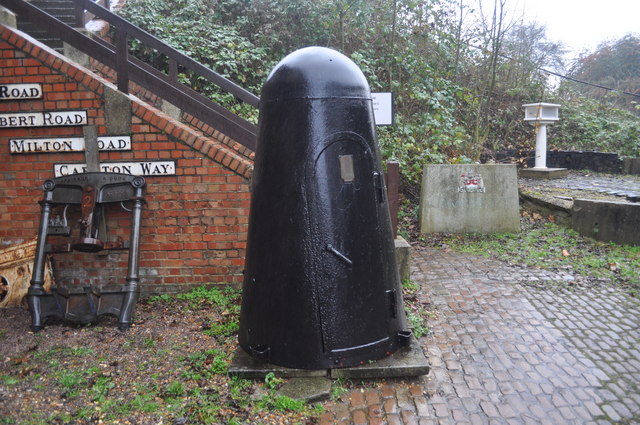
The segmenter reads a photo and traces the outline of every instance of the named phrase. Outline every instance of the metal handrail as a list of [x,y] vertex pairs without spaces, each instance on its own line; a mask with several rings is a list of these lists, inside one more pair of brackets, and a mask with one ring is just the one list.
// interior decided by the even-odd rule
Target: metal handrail
[[[115,30],[115,44],[94,40],[24,0],[0,0],[0,5],[54,33],[67,43],[116,71],[118,89],[127,94],[129,81],[133,81],[209,125],[248,148],[255,151],[257,135],[257,127],[253,124],[222,107],[178,81],[178,65],[196,73],[237,98],[254,107],[259,107],[259,98],[233,82],[218,74],[117,15],[90,0],[73,0],[76,6],[76,16],[82,27],[84,23],[84,10],[88,11],[109,23]],[[169,60],[169,75],[156,69],[150,65],[130,56],[128,52],[128,37],[134,37],[144,44],[167,56]]]

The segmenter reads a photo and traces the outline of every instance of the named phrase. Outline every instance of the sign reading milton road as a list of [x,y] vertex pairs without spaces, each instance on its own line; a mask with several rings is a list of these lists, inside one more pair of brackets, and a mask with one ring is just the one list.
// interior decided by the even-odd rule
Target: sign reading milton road
[[0,128],[44,127],[55,126],[78,126],[87,124],[87,115],[86,111],[60,111],[56,112],[42,112],[20,113],[10,113],[0,114]]
[[[42,153],[73,152],[85,151],[85,141],[83,137],[67,137],[65,138],[49,138],[27,139],[10,139],[9,142],[11,154]],[[101,151],[120,151],[131,150],[131,138],[128,136],[103,136],[97,138],[98,148]]]
[[43,93],[41,84],[0,84],[0,100],[11,100],[32,99],[36,99],[41,98]]
[[[143,161],[139,162],[111,163],[100,163],[100,172],[122,173],[126,174],[147,176],[164,175],[174,175],[176,170],[175,161],[166,161],[146,162]],[[84,173],[87,172],[87,164],[82,164],[75,163],[71,164],[54,164],[54,173],[55,177],[65,176]]]

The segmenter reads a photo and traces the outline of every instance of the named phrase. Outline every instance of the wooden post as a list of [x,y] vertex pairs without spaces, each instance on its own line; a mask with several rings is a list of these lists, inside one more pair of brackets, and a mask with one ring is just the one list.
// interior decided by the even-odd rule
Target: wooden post
[[389,161],[387,164],[387,194],[389,205],[390,214],[394,239],[397,238],[398,226],[399,196],[399,181],[400,177],[399,170],[399,163],[395,161]]
[[170,79],[172,83],[177,83],[178,71],[178,66],[176,60],[172,58],[169,58],[169,79]]
[[[83,126],[83,135],[85,142],[85,160],[87,167],[87,172],[100,172],[99,150],[97,136],[97,131],[96,126],[92,125]],[[98,234],[98,239],[105,241],[107,238],[107,231],[103,205],[99,205]],[[103,256],[107,255],[109,251],[101,251],[98,255]]]
[[88,172],[100,172],[99,153],[97,138],[97,131],[95,126],[91,125],[83,126],[83,134],[85,142],[85,158]]
[[116,29],[115,45],[116,49],[116,61],[117,83],[118,90],[124,93],[128,93],[128,85],[129,81],[128,76],[128,47],[127,34],[125,30],[119,26]]
[[78,28],[84,28],[85,24],[84,15],[84,7],[82,3],[83,2],[74,2],[75,18],[75,27]]

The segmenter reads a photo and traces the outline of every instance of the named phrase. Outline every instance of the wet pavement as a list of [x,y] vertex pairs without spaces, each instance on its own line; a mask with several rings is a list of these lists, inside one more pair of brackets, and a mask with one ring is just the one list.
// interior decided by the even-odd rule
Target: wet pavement
[[520,182],[526,185],[551,188],[566,189],[573,191],[595,192],[606,195],[618,197],[620,201],[630,200],[636,202],[640,199],[640,176],[628,175],[607,175],[591,174],[572,171],[567,177],[556,179],[520,179]]
[[330,404],[321,418],[321,424],[419,424],[640,424],[640,302],[620,290],[609,288],[605,285],[585,287],[569,284],[580,277],[530,268],[510,266],[501,262],[439,249],[413,246],[412,251],[412,281],[421,285],[418,295],[421,301],[431,304],[428,324],[432,332],[419,340],[431,364],[431,372],[424,377],[407,380],[372,382]]

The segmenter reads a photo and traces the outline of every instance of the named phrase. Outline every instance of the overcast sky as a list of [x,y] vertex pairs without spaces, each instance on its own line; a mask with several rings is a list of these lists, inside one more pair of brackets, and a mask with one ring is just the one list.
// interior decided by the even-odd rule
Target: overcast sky
[[521,2],[525,13],[525,19],[529,18],[546,25],[548,38],[553,41],[562,41],[575,55],[585,49],[592,51],[603,41],[616,40],[631,32],[640,33],[640,0],[516,0]]
[[[572,51],[566,56],[571,59],[585,49],[592,51],[603,41],[614,40],[618,39],[629,33],[635,33],[640,34],[640,0],[507,0],[506,8],[510,11],[509,18],[518,18],[524,14],[524,20],[529,22],[535,21],[546,26],[547,30],[547,38],[552,41],[563,42],[566,48]],[[486,14],[493,10],[494,0],[482,0]],[[467,0],[472,4],[479,0]]]

